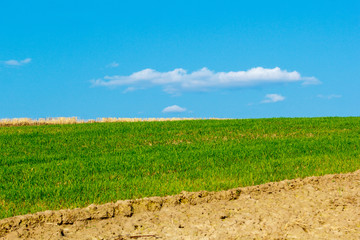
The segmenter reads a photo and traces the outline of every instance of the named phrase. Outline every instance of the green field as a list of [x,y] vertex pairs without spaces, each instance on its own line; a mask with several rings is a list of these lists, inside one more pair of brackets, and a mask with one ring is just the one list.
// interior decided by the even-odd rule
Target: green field
[[0,127],[0,218],[52,209],[83,207],[93,203],[102,203],[125,199],[176,194],[182,191],[194,191],[205,190],[214,191],[300,177],[354,171],[360,168],[360,117],[348,117],[346,118],[293,118],[230,120],[196,120],[167,122],[99,123],[10,127]]

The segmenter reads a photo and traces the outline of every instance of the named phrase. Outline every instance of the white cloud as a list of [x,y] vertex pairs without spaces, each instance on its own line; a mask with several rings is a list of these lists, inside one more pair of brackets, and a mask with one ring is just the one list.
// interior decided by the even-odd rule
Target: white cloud
[[115,62],[113,62],[109,64],[105,67],[111,68],[115,68],[119,66],[119,63]]
[[343,96],[341,95],[336,94],[324,95],[320,94],[316,96],[319,98],[325,99],[329,99],[328,100],[335,98],[340,98]]
[[26,58],[26,59],[18,61],[19,60],[10,60],[4,61],[4,64],[10,66],[20,66],[31,62],[31,58]]
[[27,58],[21,61],[19,62],[22,64],[30,63],[32,59],[31,58]]
[[163,109],[162,112],[165,113],[170,113],[181,112],[185,112],[186,110],[186,108],[183,108],[177,105],[171,105],[173,106],[169,106]]
[[155,86],[161,86],[165,92],[172,94],[184,91],[206,91],[223,88],[241,88],[266,85],[269,84],[288,83],[299,82],[305,85],[312,84],[318,84],[321,82],[314,77],[303,77],[296,71],[289,72],[276,67],[272,69],[260,67],[256,67],[245,71],[215,72],[205,68],[189,73],[185,70],[181,68],[174,69],[173,71],[161,72],[151,69],[145,69],[127,76],[121,76],[117,75],[113,76],[106,76],[101,79],[93,80],[92,81],[93,86],[105,86],[109,87],[114,86],[122,86],[138,88],[145,88]]
[[129,87],[127,88],[122,92],[124,93],[131,92],[137,90],[137,89],[133,87]]
[[285,100],[285,97],[281,95],[277,94],[268,94],[264,97],[266,98],[260,103],[273,103]]
[[303,85],[316,85],[321,84],[321,80],[320,82],[317,78],[313,77],[303,77],[302,79],[304,80],[302,84]]

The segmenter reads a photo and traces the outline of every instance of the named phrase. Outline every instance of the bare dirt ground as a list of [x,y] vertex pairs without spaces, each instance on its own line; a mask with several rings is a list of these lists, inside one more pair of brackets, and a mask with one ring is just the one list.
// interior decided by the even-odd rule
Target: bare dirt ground
[[120,201],[103,205],[92,205],[83,209],[48,211],[31,215],[26,215],[0,220],[0,239],[102,239],[111,240],[136,239],[274,239],[360,239],[360,170],[353,173],[330,175],[285,181],[219,192],[198,192],[194,193],[184,192],[178,195],[161,198],[157,197],[133,200]]

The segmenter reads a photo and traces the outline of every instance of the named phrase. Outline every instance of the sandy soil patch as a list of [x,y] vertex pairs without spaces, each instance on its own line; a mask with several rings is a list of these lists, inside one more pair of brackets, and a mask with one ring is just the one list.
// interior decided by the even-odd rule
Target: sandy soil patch
[[103,205],[92,205],[86,208],[80,209],[40,212],[36,214],[20,216],[0,220],[0,239],[102,239],[111,240],[136,239],[274,239],[360,239],[360,170],[353,173],[330,175],[285,181],[219,192],[198,192],[194,193],[184,192],[178,195],[160,198],[156,197],[133,200],[120,201]]

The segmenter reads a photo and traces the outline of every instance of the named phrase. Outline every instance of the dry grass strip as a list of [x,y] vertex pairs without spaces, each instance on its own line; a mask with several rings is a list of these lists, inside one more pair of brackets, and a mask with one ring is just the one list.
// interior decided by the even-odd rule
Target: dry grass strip
[[197,120],[214,119],[221,120],[221,118],[104,118],[90,119],[86,120],[75,117],[58,117],[56,118],[41,118],[37,119],[25,118],[1,119],[0,120],[0,126],[16,126],[39,125],[45,125],[68,124],[94,123],[96,122],[98,123],[121,122],[139,122],[162,121],[176,121],[193,120]]

